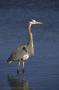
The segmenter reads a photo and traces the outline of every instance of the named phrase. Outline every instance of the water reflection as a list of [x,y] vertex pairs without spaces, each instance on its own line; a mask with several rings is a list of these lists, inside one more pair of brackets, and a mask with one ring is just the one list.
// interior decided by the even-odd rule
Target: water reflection
[[21,78],[20,75],[17,75],[17,78],[12,75],[8,74],[7,77],[8,83],[11,89],[12,90],[32,90],[30,86],[29,85],[28,79],[27,81],[26,79],[25,81],[24,76],[23,74]]

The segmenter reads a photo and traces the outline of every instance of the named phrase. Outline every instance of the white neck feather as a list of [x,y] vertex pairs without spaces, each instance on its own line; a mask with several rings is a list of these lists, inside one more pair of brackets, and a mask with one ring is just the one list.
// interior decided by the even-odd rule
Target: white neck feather
[[31,30],[32,24],[30,22],[29,26],[28,30],[29,28],[29,44],[32,50],[32,52],[30,53],[34,54],[34,49],[33,38],[32,31]]

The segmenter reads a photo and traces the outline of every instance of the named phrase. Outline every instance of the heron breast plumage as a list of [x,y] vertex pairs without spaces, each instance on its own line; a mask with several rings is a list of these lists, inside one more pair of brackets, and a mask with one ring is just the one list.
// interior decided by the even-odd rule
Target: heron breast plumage
[[29,58],[29,54],[25,54],[23,57],[23,60],[27,60]]

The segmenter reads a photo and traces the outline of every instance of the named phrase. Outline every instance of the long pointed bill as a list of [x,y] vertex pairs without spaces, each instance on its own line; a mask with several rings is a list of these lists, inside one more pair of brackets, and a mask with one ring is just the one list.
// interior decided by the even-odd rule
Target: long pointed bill
[[37,22],[37,24],[44,24],[41,22]]

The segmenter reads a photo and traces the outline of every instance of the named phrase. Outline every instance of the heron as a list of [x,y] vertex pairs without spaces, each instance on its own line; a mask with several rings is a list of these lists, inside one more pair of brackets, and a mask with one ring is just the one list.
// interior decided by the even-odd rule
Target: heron
[[13,51],[7,61],[8,64],[9,62],[9,64],[15,61],[17,61],[18,66],[17,67],[17,72],[19,72],[20,64],[22,61],[22,71],[24,72],[25,61],[29,59],[29,57],[34,56],[34,50],[33,37],[32,31],[31,28],[32,30],[32,25],[39,24],[44,24],[40,21],[36,20],[32,19],[32,20],[28,22],[28,42],[26,44],[20,45]]

